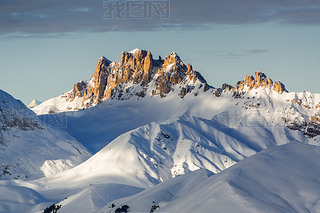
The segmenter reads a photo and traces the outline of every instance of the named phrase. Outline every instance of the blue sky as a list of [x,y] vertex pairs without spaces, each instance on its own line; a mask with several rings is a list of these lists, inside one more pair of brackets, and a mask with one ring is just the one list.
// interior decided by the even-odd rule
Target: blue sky
[[[156,59],[160,54],[163,58],[172,51],[177,52],[185,63],[191,63],[195,69],[201,72],[209,84],[219,88],[224,83],[234,84],[246,75],[252,75],[258,70],[264,72],[274,80],[278,80],[284,83],[289,91],[306,91],[320,92],[318,81],[320,76],[320,2],[311,0],[285,0],[281,1],[269,0],[205,0],[201,1],[189,0],[174,0],[168,1],[170,11],[169,16],[161,19],[157,13],[150,18],[106,18],[107,8],[103,6],[103,1],[73,0],[58,0],[54,1],[32,0],[28,1],[16,0],[2,0],[0,4],[0,89],[7,91],[15,97],[27,103],[35,98],[43,101],[72,89],[74,83],[83,79],[89,80],[94,71],[97,60],[103,55],[114,61],[118,61],[122,50],[130,50],[136,48],[150,50]],[[153,1],[136,1],[140,3]]]

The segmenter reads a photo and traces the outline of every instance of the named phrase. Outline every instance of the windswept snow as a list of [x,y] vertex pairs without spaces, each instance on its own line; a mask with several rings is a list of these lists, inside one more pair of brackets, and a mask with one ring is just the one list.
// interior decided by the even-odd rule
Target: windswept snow
[[39,105],[31,109],[38,115],[44,114],[48,114],[47,113],[51,114],[56,113],[67,111],[72,111],[77,110],[83,108],[81,107],[83,100],[83,98],[76,97],[72,102],[68,101],[67,99],[68,93],[72,92],[71,91],[64,93],[57,97],[49,99],[50,100],[45,101]]
[[[132,196],[111,202],[103,208],[100,212],[113,212],[118,206],[129,205],[129,212],[149,212],[152,206],[159,206],[158,212],[182,212],[186,213],[201,212],[234,212],[241,213],[256,212],[267,213],[271,212],[275,213],[292,212],[320,212],[320,182],[319,178],[320,174],[320,148],[299,143],[290,143],[285,145],[268,149],[240,162],[234,166],[206,179],[206,172],[200,170],[165,182]],[[116,205],[113,209],[111,206],[112,203]]]
[[[30,110],[20,101],[15,100],[12,96],[0,90],[0,179],[34,179],[57,173],[70,168],[79,164],[91,156],[87,149],[72,137],[65,132],[53,126],[41,122],[34,113]],[[48,165],[48,161],[59,161],[66,165],[60,168]],[[70,162],[67,166],[66,162]]]

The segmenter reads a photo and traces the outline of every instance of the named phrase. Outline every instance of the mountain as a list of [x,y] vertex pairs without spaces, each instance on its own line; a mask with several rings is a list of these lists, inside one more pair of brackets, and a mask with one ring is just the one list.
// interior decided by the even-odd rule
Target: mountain
[[[319,147],[310,146],[299,143],[290,143],[263,151],[254,156],[244,160],[232,167],[223,171],[217,175],[208,176],[206,171],[200,170],[187,174],[157,185],[134,195],[111,202],[103,208],[95,211],[104,212],[113,212],[117,209],[127,205],[129,212],[194,212],[254,212],[259,212],[263,213],[272,212],[276,213],[289,212],[319,212],[320,208],[320,204],[319,199],[320,193],[319,189],[320,185],[319,177],[320,173],[319,167],[320,163]],[[63,206],[71,208],[67,200],[62,202]],[[81,203],[83,199],[79,199],[78,202]],[[61,212],[64,212],[62,207]]]
[[35,99],[34,99],[26,106],[31,109],[37,106],[42,103],[42,102]]
[[0,179],[34,179],[46,176],[49,176],[70,168],[79,164],[91,156],[90,154],[85,147],[84,147],[72,137],[65,132],[55,127],[46,124],[39,120],[37,116],[20,101],[15,99],[4,91],[0,90]]
[[[319,210],[316,199],[318,188],[318,158],[316,154],[320,143],[320,95],[307,92],[288,92],[283,83],[271,79],[261,72],[257,71],[254,76],[247,76],[233,86],[224,83],[220,88],[208,85],[205,79],[190,65],[185,65],[176,53],[172,53],[163,59],[154,60],[152,54],[148,51],[138,49],[128,52],[122,52],[120,62],[112,62],[104,57],[100,58],[90,81],[79,81],[71,91],[43,103],[33,109],[38,115],[38,123],[69,134],[94,154],[86,161],[72,168],[29,181],[0,182],[8,190],[13,187],[13,191],[23,197],[23,202],[14,206],[31,205],[25,200],[34,195],[34,204],[31,212],[43,211],[46,207],[59,208],[59,212],[124,212],[129,211],[208,212],[217,207],[217,212],[240,211],[256,212],[258,208],[263,212],[295,212]],[[14,212],[13,206],[7,206],[7,212]],[[290,194],[296,194],[296,198],[291,199]],[[55,162],[48,165],[61,165]],[[233,200],[230,204],[226,198]],[[310,196],[305,193],[311,191]]]
[[81,81],[75,84],[73,90],[65,93],[58,97],[48,100],[41,104],[33,110],[38,114],[49,114],[67,111],[75,111],[81,109],[86,109],[99,104],[108,99],[115,99],[124,100],[133,96],[142,98],[147,95],[164,97],[170,92],[177,89],[181,98],[192,91],[196,86],[200,87],[204,90],[208,90],[208,85],[200,73],[194,70],[191,65],[185,65],[176,53],[172,53],[163,60],[160,56],[158,60],[154,60],[152,54],[148,51],[137,49],[129,52],[121,52],[120,62],[113,62],[102,56],[98,61],[95,71],[90,81]]
[[[58,97],[48,100],[33,109],[41,118],[54,125],[63,117],[67,117],[68,123],[65,130],[95,153],[121,134],[152,122],[163,122],[170,118],[177,119],[186,112],[200,110],[196,113],[204,111],[198,105],[214,105],[219,106],[226,104],[224,108],[215,111],[211,106],[203,106],[210,116],[204,116],[208,119],[218,113],[230,113],[230,107],[236,107],[237,113],[258,111],[258,116],[270,123],[266,125],[272,125],[275,119],[277,124],[283,124],[292,130],[298,130],[310,138],[314,138],[320,134],[320,114],[318,110],[320,106],[320,95],[307,92],[296,93],[287,91],[284,84],[278,81],[274,81],[261,72],[257,71],[254,76],[248,76],[233,86],[224,83],[221,88],[215,88],[207,84],[205,79],[189,65],[185,65],[176,53],[172,53],[163,59],[154,60],[150,51],[136,50],[128,52],[122,52],[120,62],[112,62],[104,57],[99,58],[94,74],[89,82],[82,81],[74,85],[74,89]],[[80,109],[88,109],[84,111],[69,112]],[[268,117],[276,115],[272,121]]]
[[[88,160],[71,170],[40,180],[34,185],[45,185],[46,189],[41,188],[37,190],[46,197],[58,198],[52,195],[60,194],[63,190],[63,196],[72,199],[95,193],[92,188],[124,187],[133,186],[141,190],[176,178],[181,175],[188,174],[199,169],[206,169],[212,174],[217,174],[236,165],[245,159],[254,156],[262,151],[285,144],[298,142],[311,145],[319,145],[319,136],[312,137],[304,132],[288,128],[283,121],[284,116],[298,121],[300,115],[308,116],[316,111],[303,107],[293,109],[294,103],[285,101],[294,97],[296,93],[279,93],[271,88],[258,87],[237,96],[231,91],[226,90],[216,97],[214,90],[210,92],[198,91],[196,97],[193,92],[181,98],[174,91],[167,94],[166,98],[147,96],[141,99],[115,100],[110,99],[92,108],[80,111],[45,115],[39,117],[44,120],[59,120],[61,116],[67,118],[68,122],[66,130],[82,139],[83,145],[97,153]],[[319,96],[311,94],[314,101],[319,100]],[[87,187],[89,182],[91,187]]]

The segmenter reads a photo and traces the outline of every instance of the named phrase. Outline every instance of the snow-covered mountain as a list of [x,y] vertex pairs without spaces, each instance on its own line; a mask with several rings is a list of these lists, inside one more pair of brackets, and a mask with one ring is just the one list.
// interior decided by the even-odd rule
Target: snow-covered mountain
[[[167,94],[166,98],[147,96],[143,98],[122,100],[108,100],[92,108],[76,112],[69,112],[40,116],[40,118],[53,122],[62,116],[67,118],[68,122],[66,130],[80,140],[83,144],[94,152],[99,151],[87,161],[73,169],[42,180],[35,185],[46,185],[50,193],[65,191],[64,196],[74,199],[95,192],[85,186],[89,183],[95,188],[106,187],[115,184],[120,187],[132,186],[142,189],[200,169],[206,169],[213,174],[217,174],[249,157],[253,156],[263,150],[281,145],[298,141],[305,144],[319,145],[319,136],[311,136],[305,132],[288,128],[283,121],[283,116],[288,116],[292,119],[306,118],[316,112],[316,109],[309,109],[302,106],[293,108],[294,103],[286,101],[298,96],[305,95],[305,93],[279,93],[269,88],[260,87],[246,92],[235,98],[233,91],[223,90],[219,96],[215,95],[215,89],[210,92],[198,91],[196,96],[192,93],[188,94],[183,98],[178,97],[177,93],[173,92]],[[310,97],[315,101],[320,100],[317,94]],[[83,194],[72,193],[84,189]],[[39,189],[42,194],[46,195],[46,190]],[[81,141],[81,137],[86,139]]]
[[[191,64],[185,65],[177,54],[173,52],[163,60],[159,55],[159,60],[154,60],[151,53],[148,51],[135,49],[129,52],[121,52],[120,62],[112,62],[104,57],[99,59],[94,73],[90,81],[80,81],[74,85],[74,89],[60,96],[46,101],[33,109],[38,115],[80,110],[90,108],[108,100],[109,103],[119,100],[124,101],[129,99],[133,102],[144,99],[153,98],[150,102],[158,103],[159,97],[166,100],[170,96],[175,99],[174,102],[178,102],[185,99],[185,96],[197,96],[203,94],[211,94],[206,97],[209,100],[218,99],[214,102],[222,103],[227,95],[231,99],[227,102],[234,102],[241,105],[244,109],[249,110],[256,109],[259,111],[266,109],[260,102],[269,103],[268,105],[274,105],[279,101],[286,104],[275,108],[271,106],[271,110],[277,110],[283,112],[280,116],[284,124],[291,129],[295,130],[299,130],[310,137],[314,137],[320,134],[320,113],[318,112],[320,108],[320,95],[307,92],[295,93],[289,93],[281,82],[271,80],[263,72],[256,72],[254,76],[246,76],[244,80],[240,81],[234,86],[225,84],[220,88],[216,88],[209,86],[201,74],[193,69]],[[100,138],[100,133],[96,136],[87,138],[86,130],[73,132],[71,129],[73,124],[73,113],[67,114],[69,122],[67,131],[81,141],[89,139],[95,142],[91,144],[103,143],[107,139],[109,142],[116,137],[109,137],[110,135],[119,136],[118,132],[114,133],[103,134],[103,138]],[[78,124],[80,117],[85,117],[89,120],[93,118],[90,113],[74,113],[78,119],[76,123]],[[134,125],[125,130],[131,130],[142,125]],[[194,98],[195,102],[202,104],[199,98]],[[168,100],[160,101],[168,104]],[[280,94],[274,100],[275,94]],[[139,122],[146,125],[149,122]],[[116,119],[112,125],[118,123]],[[97,151],[103,147],[99,145]],[[100,110],[104,113],[109,110]],[[139,120],[144,120],[141,115]],[[93,134],[97,135],[96,130]],[[151,115],[143,117],[150,117]]]
[[42,102],[35,99],[34,99],[26,106],[31,109],[41,104]]
[[90,81],[81,81],[75,84],[73,90],[65,93],[58,97],[46,101],[33,109],[38,115],[43,114],[50,114],[67,111],[74,111],[89,108],[97,105],[108,99],[115,99],[124,100],[133,96],[142,98],[146,96],[157,96],[164,97],[170,92],[177,89],[181,98],[194,89],[196,85],[204,90],[208,90],[208,85],[199,72],[195,71],[190,64],[188,66],[183,63],[178,55],[174,52],[164,58],[164,61],[160,56],[158,60],[154,60],[152,54],[148,51],[135,49],[129,52],[122,52],[120,62],[113,62],[102,56],[98,61],[95,71]]
[[[269,105],[269,112],[276,110],[281,111],[279,116],[284,124],[291,129],[298,130],[311,137],[319,136],[320,117],[318,111],[320,107],[320,100],[319,95],[306,92],[298,93],[289,93],[281,82],[271,80],[264,73],[256,72],[254,76],[247,76],[234,86],[224,84],[220,89],[208,85],[199,72],[195,71],[190,64],[186,66],[175,52],[162,59],[154,60],[149,51],[135,49],[129,52],[122,52],[120,62],[112,62],[104,57],[99,59],[94,73],[90,81],[81,81],[74,85],[74,89],[60,96],[46,101],[33,109],[38,115],[47,114],[43,116],[46,121],[54,120],[58,117],[64,116],[68,117],[67,132],[83,143],[95,153],[122,133],[152,122],[164,121],[170,117],[178,117],[194,107],[192,103],[183,108],[185,102],[195,102],[201,105],[211,102],[216,105],[220,105],[225,102],[239,104],[243,109],[237,109],[240,114],[245,109],[251,111],[256,108],[259,112],[267,109],[261,103]],[[106,101],[110,104],[119,101],[125,102],[124,109],[118,110],[102,106],[92,111],[47,115],[59,112],[64,112],[90,108]],[[271,106],[279,101],[285,104],[275,108]],[[170,106],[176,108],[179,112],[164,110]],[[99,122],[94,122],[97,118],[94,114],[98,114],[99,121],[104,121],[102,126]],[[206,94],[204,103],[200,98],[201,94]],[[130,110],[130,105],[140,108]],[[196,96],[192,101],[184,101],[192,99],[188,96]],[[112,116],[121,112],[122,116]],[[217,113],[211,110],[211,116]],[[120,124],[121,128],[117,128]]]
[[[11,200],[15,205],[3,206],[9,213],[24,206],[30,206],[32,212],[40,211],[52,204],[51,208],[59,208],[59,212],[150,212],[208,212],[215,208],[217,212],[255,212],[261,209],[262,212],[318,212],[320,207],[317,200],[319,184],[318,177],[320,133],[320,95],[307,92],[288,92],[281,82],[271,80],[263,72],[256,72],[254,76],[248,76],[233,86],[225,84],[218,88],[208,85],[205,79],[189,65],[185,65],[176,53],[154,60],[150,52],[138,49],[128,52],[122,52],[120,62],[112,62],[104,57],[100,58],[90,81],[81,81],[74,85],[74,89],[60,96],[44,102],[33,109],[39,116],[40,120],[33,115],[42,128],[47,127],[42,122],[65,131],[79,141],[85,147],[95,154],[89,159],[73,168],[54,174],[28,182],[22,181],[0,182],[9,191],[12,184],[12,190],[23,198],[19,205]],[[49,168],[61,164],[54,162],[45,164]],[[33,205],[25,200],[33,196]],[[291,199],[291,194],[298,194],[295,199]],[[233,199],[229,206],[226,199]],[[299,176],[299,172],[308,174]]]
[[15,99],[4,91],[0,90],[0,179],[33,179],[52,175],[77,165],[87,159],[90,155],[86,148],[65,132],[55,127],[47,125],[40,121],[37,116],[20,101]]
[[[208,172],[204,170],[199,170],[173,179],[150,188],[134,195],[121,199],[110,202],[103,208],[94,210],[101,212],[115,212],[116,209],[122,209],[125,205],[129,212],[183,212],[187,213],[200,212],[209,212],[216,213],[221,212],[254,213],[259,212],[263,213],[302,212],[319,212],[320,208],[320,182],[319,178],[320,172],[320,151],[319,147],[310,146],[299,143],[288,144],[268,149],[240,162],[234,166],[221,172],[217,175],[208,176]],[[73,206],[69,204],[69,200],[61,201],[62,207],[61,212],[66,212],[63,208],[71,210]],[[82,203],[83,198],[79,197],[77,203]]]

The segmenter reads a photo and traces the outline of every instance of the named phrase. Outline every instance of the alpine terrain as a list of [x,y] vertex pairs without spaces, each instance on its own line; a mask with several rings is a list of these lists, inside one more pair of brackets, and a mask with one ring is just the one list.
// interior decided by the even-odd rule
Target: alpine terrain
[[320,212],[320,95],[307,92],[289,92],[283,83],[273,80],[259,70],[233,85],[223,84],[220,88],[209,85],[202,75],[189,64],[185,65],[176,52],[163,57],[154,57],[150,51],[135,49],[129,52],[123,51],[118,62],[101,57],[90,80],[77,82],[71,90],[31,108],[33,112],[5,92],[0,92],[0,144],[2,172],[0,176],[0,211],[11,212],[141,212]]

